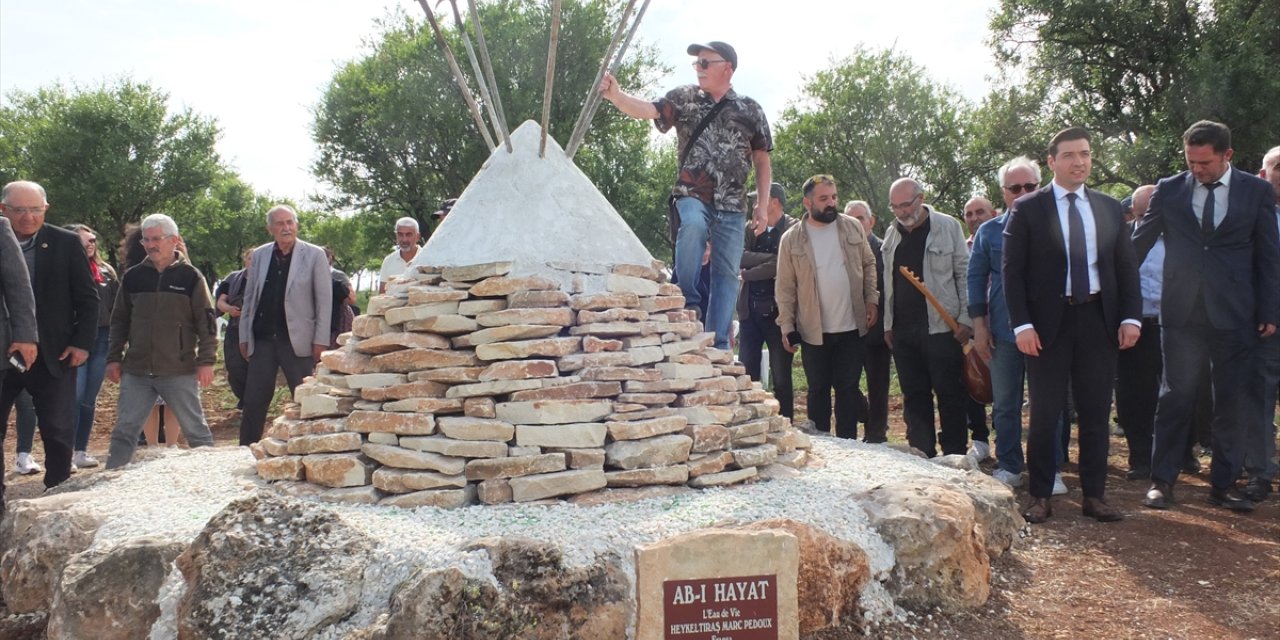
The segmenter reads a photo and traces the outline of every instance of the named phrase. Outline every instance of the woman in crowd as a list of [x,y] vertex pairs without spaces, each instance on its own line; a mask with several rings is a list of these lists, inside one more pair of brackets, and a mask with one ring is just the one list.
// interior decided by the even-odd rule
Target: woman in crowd
[[75,427],[73,464],[78,468],[95,467],[100,463],[87,453],[88,442],[93,428],[97,398],[104,378],[111,315],[119,284],[119,280],[115,271],[102,257],[98,250],[99,237],[95,230],[83,224],[70,224],[66,228],[79,234],[89,260],[90,268],[97,286],[100,301],[97,336],[86,363],[77,369],[77,405],[73,412],[73,423]]

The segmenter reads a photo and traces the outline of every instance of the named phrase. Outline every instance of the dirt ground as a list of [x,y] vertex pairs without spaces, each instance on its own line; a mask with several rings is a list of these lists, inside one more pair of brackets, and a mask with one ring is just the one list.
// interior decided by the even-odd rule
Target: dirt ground
[[[1123,522],[1102,524],[1080,515],[1080,492],[1074,464],[1068,464],[1063,474],[1071,493],[1053,499],[1054,516],[1045,524],[1028,526],[1012,550],[993,562],[992,594],[986,605],[972,612],[945,615],[926,611],[912,612],[905,621],[875,627],[847,637],[914,638],[1072,638],[1196,638],[1222,640],[1280,638],[1280,501],[1275,494],[1251,514],[1238,514],[1206,504],[1208,459],[1202,459],[1203,472],[1180,478],[1175,509],[1157,512],[1140,506],[1148,483],[1124,479],[1126,449],[1123,437],[1112,437],[1107,498],[1126,513]],[[213,389],[204,394],[207,415],[218,444],[235,444],[240,420],[220,375]],[[107,383],[101,397],[89,452],[105,462],[110,430],[114,422],[114,386]],[[13,473],[13,437],[11,428],[4,451],[8,499],[32,498],[43,492],[40,475],[20,476]],[[897,397],[891,399],[891,441],[905,439]],[[42,623],[6,624],[0,609],[0,637],[25,627],[24,638]],[[36,459],[44,458],[37,438]],[[1026,500],[1025,488],[1018,491],[1020,503]],[[989,473],[994,462],[987,461],[983,466]]]

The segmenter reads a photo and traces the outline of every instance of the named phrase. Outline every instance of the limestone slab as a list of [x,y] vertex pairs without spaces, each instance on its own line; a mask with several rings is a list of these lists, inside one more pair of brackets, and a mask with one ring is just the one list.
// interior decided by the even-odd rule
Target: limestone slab
[[355,451],[359,450],[363,440],[359,433],[349,432],[303,436],[287,440],[287,452],[292,455],[301,455],[323,453],[335,453]]
[[511,308],[478,314],[476,318],[477,323],[486,327],[495,327],[511,325],[551,325],[561,327],[566,327],[574,324],[574,312],[565,306],[564,308]]
[[557,377],[559,373],[555,360],[520,360],[518,361],[502,361],[491,364],[483,370],[478,378],[482,381],[505,380],[519,380],[537,378]]
[[729,427],[730,437],[732,441],[737,442],[744,438],[765,434],[769,430],[770,422],[768,419],[760,419],[743,423]]
[[450,349],[450,341],[446,338],[435,334],[415,332],[391,332],[356,342],[354,346],[355,350],[361,353],[376,355],[412,348],[433,349]]
[[662,361],[665,357],[664,353],[660,347],[653,346],[651,347],[633,347],[626,352],[631,355],[634,362],[637,366],[654,363]]
[[331,454],[311,454],[303,457],[303,464],[305,468],[306,478],[309,482],[333,488],[362,486],[370,484],[373,467],[362,455],[349,453],[333,453]]
[[707,365],[681,364],[674,363],[659,363],[654,366],[661,374],[664,379],[692,379],[709,378],[715,375],[713,366]]
[[479,360],[470,352],[415,348],[398,351],[373,357],[372,365],[379,371],[404,373],[437,368],[474,366],[479,364]]
[[464,366],[462,367],[449,367],[420,371],[415,371],[409,374],[409,379],[414,382],[421,381],[428,381],[446,384],[455,384],[479,381],[479,376],[485,367],[477,366]]
[[511,440],[515,434],[515,425],[498,420],[469,417],[442,417],[437,420],[437,426],[441,433],[448,437],[460,440],[474,440],[504,442]]
[[571,469],[602,469],[604,464],[606,455],[603,448],[564,448],[562,449],[548,449],[547,453],[563,453],[566,457],[567,466]]
[[466,348],[487,344],[553,336],[560,332],[560,327],[555,326],[524,324],[512,324],[508,325],[495,326],[455,337],[451,340],[454,348]]
[[514,477],[509,480],[511,486],[513,502],[524,502],[565,495],[583,493],[606,487],[607,483],[604,472],[597,469],[580,469],[541,474]]
[[287,448],[288,444],[286,440],[271,438],[264,438],[257,443],[268,456],[280,456],[287,455]]
[[745,468],[708,474],[699,476],[689,481],[689,486],[696,488],[703,488],[717,486],[723,486],[736,484],[755,477],[757,475],[757,471],[755,467],[749,467]]
[[621,422],[614,421],[606,423],[609,435],[614,440],[637,440],[677,432],[682,432],[688,423],[686,417],[675,415],[677,416],[661,417],[644,420]]
[[684,462],[688,459],[692,441],[689,436],[680,435],[665,435],[639,440],[616,441],[606,445],[606,464],[625,470],[649,467],[668,466]]
[[365,354],[361,354],[344,347],[342,349],[326,351],[321,354],[321,364],[331,372],[350,374],[358,374],[376,371],[371,363],[372,357]]
[[257,474],[264,480],[269,481],[292,480],[303,480],[305,476],[305,470],[301,456],[280,456],[261,460],[256,463]]
[[382,317],[374,315],[360,315],[353,320],[352,327],[352,333],[355,337],[363,339],[373,337],[391,331],[391,326]]
[[682,432],[694,439],[692,451],[696,453],[703,453],[728,449],[732,441],[732,434],[729,428],[719,424],[689,424]]
[[520,446],[554,447],[563,448],[598,448],[604,445],[608,431],[605,424],[597,422],[544,425],[517,425],[515,429],[516,443]]
[[689,479],[688,469],[684,464],[670,466],[620,471],[609,471],[605,472],[608,487],[632,487],[656,485],[683,484]]
[[455,282],[472,282],[492,277],[503,276],[511,271],[513,263],[509,261],[496,261],[470,265],[448,266],[443,268],[441,272],[444,279]]
[[316,394],[306,396],[301,398],[301,418],[306,419],[333,416],[342,416],[348,414],[353,408],[355,398],[343,397],[327,394]]
[[457,314],[459,302],[455,301],[446,301],[410,306],[398,307],[387,311],[384,316],[389,324],[396,325],[407,321],[427,319],[436,316]]
[[501,442],[474,440],[460,440],[438,435],[433,436],[408,436],[400,437],[399,446],[405,448],[459,458],[498,458],[507,456],[507,446],[505,442]]
[[691,479],[705,475],[720,473],[734,461],[732,455],[727,451],[719,451],[714,453],[692,455],[686,464]]
[[500,478],[510,478],[533,474],[547,473],[565,470],[565,455],[556,453],[531,456],[479,459],[468,461],[465,466],[465,475],[469,481],[479,481]]
[[370,374],[360,374],[347,376],[345,382],[349,389],[360,390],[367,388],[382,388],[407,383],[408,379],[406,375],[391,373],[374,373]]
[[538,357],[560,357],[579,351],[581,346],[581,338],[568,337],[570,338],[551,338],[510,342],[501,342],[481,345],[476,348],[476,357],[485,361]]
[[583,341],[583,349],[585,353],[614,352],[622,350],[622,344],[621,340],[598,338],[594,336],[586,336]]
[[367,435],[367,441],[371,443],[387,445],[398,446],[398,437],[395,433],[385,432],[372,432]]
[[459,335],[477,330],[479,326],[475,319],[459,314],[444,314],[417,320],[411,320],[404,323],[403,328],[409,331],[422,331],[447,336]]
[[496,410],[498,419],[515,424],[565,424],[597,421],[612,412],[612,402],[605,400],[536,400],[497,403]]
[[533,390],[515,392],[510,395],[510,400],[515,401],[558,400],[604,398],[616,396],[621,393],[622,388],[620,382],[577,382],[563,385]]
[[614,308],[635,308],[639,306],[639,296],[634,293],[595,293],[575,295],[571,299],[570,306],[575,310],[591,310],[596,311]]
[[440,472],[447,475],[456,475],[462,473],[467,461],[461,458],[450,457],[431,452],[415,450],[402,447],[366,443],[362,448],[362,452],[370,458],[389,467],[416,470],[431,470]]
[[389,411],[352,411],[351,415],[347,416],[347,430],[364,434],[377,433],[407,435],[430,435],[435,433],[435,417],[425,413],[401,413]]
[[691,424],[730,424],[734,422],[735,413],[732,407],[714,406],[703,406],[701,407],[687,407],[674,409],[681,415],[685,416]]
[[381,496],[378,490],[370,485],[364,486],[327,489],[315,494],[316,499],[325,502],[343,504],[376,504]]
[[659,333],[658,323],[647,322],[613,322],[582,324],[569,328],[570,335],[588,335],[608,337],[621,337],[635,335],[647,335]]
[[767,444],[763,444],[752,447],[732,450],[731,453],[734,458],[734,462],[739,468],[756,467],[771,464],[777,460],[778,451],[774,446]]
[[474,317],[482,313],[505,309],[508,302],[504,299],[475,299],[473,300],[467,300],[460,303],[458,312],[460,315]]
[[408,398],[400,400],[384,403],[382,409],[389,412],[412,412],[433,414],[440,413],[457,413],[462,411],[462,400],[458,398]]
[[628,367],[636,364],[633,357],[629,353],[621,352],[600,352],[598,353],[587,353],[567,355],[558,359],[557,364],[560,371],[570,372],[589,367],[607,366],[612,367]]
[[380,294],[371,296],[366,307],[366,314],[372,316],[382,316],[389,310],[405,306],[408,304],[407,297]]
[[677,398],[676,394],[672,393],[625,393],[617,395],[617,401],[623,403],[630,403],[659,406],[668,406],[675,402]]
[[660,373],[653,369],[644,369],[627,366],[616,367],[602,366],[594,366],[581,369],[577,374],[585,381],[623,381],[634,380],[655,381],[660,379]]
[[601,311],[582,310],[578,314],[578,322],[585,324],[620,322],[640,322],[648,320],[649,314],[641,309],[627,308],[615,308]]
[[472,397],[464,399],[464,415],[475,418],[496,418],[495,403],[494,398],[486,397]]
[[[443,397],[449,387],[442,383],[425,380],[411,382],[406,382],[383,387],[374,386],[361,388],[361,397],[367,401],[376,402],[384,402],[419,397]],[[364,375],[395,376],[408,380],[408,376],[401,374],[366,374]]]
[[570,294],[560,291],[519,291],[510,294],[507,299],[509,309],[543,308],[568,308],[570,301]]
[[408,292],[408,305],[418,305],[441,302],[465,300],[468,296],[468,292],[450,287],[421,285],[409,287]]
[[477,491],[477,498],[483,504],[490,505],[508,503],[512,501],[512,493],[509,480],[504,478],[492,478],[494,479],[484,480],[476,485]]
[[450,488],[464,488],[467,484],[467,479],[462,475],[448,475],[430,471],[417,471],[382,467],[374,471],[372,478],[373,486],[382,491],[395,494],[401,494],[431,489]]
[[674,393],[692,391],[698,381],[690,379],[665,379],[658,381],[629,381],[625,383],[624,390],[629,393]]
[[406,508],[428,507],[447,508],[458,508],[475,503],[475,489],[471,485],[460,489],[443,489],[419,491],[411,493],[387,496],[378,501],[379,506],[390,506]]
[[683,308],[686,302],[684,296],[655,296],[641,299],[640,309],[649,312],[657,312],[675,310]]
[[486,396],[494,396],[524,390],[543,388],[543,381],[535,378],[530,380],[497,380],[451,387],[446,393],[446,397],[453,398],[462,398]]
[[612,293],[634,293],[642,297],[658,295],[659,284],[651,280],[621,274],[614,272],[607,277],[606,290]]
[[554,290],[558,289],[557,283],[550,279],[538,276],[521,277],[495,276],[480,281],[470,288],[471,295],[478,297],[485,297],[506,296],[519,291],[531,291]]

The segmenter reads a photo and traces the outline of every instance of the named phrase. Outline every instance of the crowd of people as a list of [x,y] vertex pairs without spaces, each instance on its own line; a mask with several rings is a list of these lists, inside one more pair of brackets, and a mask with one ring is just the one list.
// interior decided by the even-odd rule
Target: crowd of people
[[[817,174],[802,183],[800,218],[788,217],[786,188],[771,177],[772,136],[761,105],[731,88],[739,58],[731,45],[715,41],[689,46],[698,81],[651,101],[628,94],[606,72],[598,91],[622,112],[679,134],[679,168],[669,207],[675,243],[673,277],[722,350],[736,343],[750,377],[761,380],[766,364],[783,416],[794,416],[792,358],[799,351],[808,383],[807,414],[814,429],[841,437],[886,443],[891,362],[897,371],[907,443],[927,456],[966,455],[984,461],[996,446],[993,478],[1015,488],[1028,483],[1027,520],[1040,523],[1052,516],[1052,496],[1069,492],[1061,475],[1074,423],[1083,514],[1105,523],[1123,517],[1104,497],[1113,397],[1129,453],[1127,478],[1151,481],[1144,506],[1170,509],[1179,472],[1200,470],[1195,448],[1211,450],[1209,503],[1246,512],[1268,497],[1277,472],[1274,418],[1280,376],[1280,240],[1280,146],[1268,151],[1258,176],[1232,166],[1231,131],[1219,122],[1197,121],[1183,135],[1187,171],[1136,189],[1124,203],[1087,186],[1093,159],[1090,132],[1069,126],[1047,142],[1048,184],[1034,158],[1012,157],[996,173],[1003,209],[980,196],[967,201],[961,218],[928,205],[927,185],[909,176],[894,181],[888,191],[892,222],[876,237],[876,217],[865,200],[841,201],[836,178]],[[224,277],[212,295],[203,274],[191,264],[176,221],[164,214],[147,215],[119,244],[119,274],[101,256],[98,233],[85,225],[53,226],[44,220],[50,205],[41,185],[23,180],[5,185],[0,200],[0,348],[0,440],[17,406],[18,473],[41,471],[30,454],[36,431],[44,442],[46,487],[58,485],[76,468],[97,466],[87,447],[104,378],[120,386],[106,467],[129,464],[139,443],[213,444],[198,392],[214,378],[219,315],[228,316],[222,347],[227,379],[240,411],[240,445],[259,441],[281,372],[291,393],[356,317],[355,292],[328,250],[300,239],[297,212],[277,204],[264,217],[272,241],[243,252],[243,268]],[[396,248],[382,262],[380,290],[405,271],[421,251],[419,221],[404,217],[395,223]],[[990,372],[991,416],[965,385],[966,349],[972,349]],[[1031,407],[1023,444],[1024,391]],[[455,201],[449,199],[434,216],[444,220]]]
[[[839,207],[836,180],[817,174],[802,184],[802,216],[786,216],[786,188],[771,181],[772,136],[759,103],[732,90],[739,56],[727,42],[690,44],[697,80],[653,101],[624,92],[614,77],[605,73],[598,92],[625,114],[678,133],[678,173],[670,204],[675,249],[673,270],[689,308],[698,308],[718,347],[730,346],[734,298],[740,330],[739,356],[753,379],[761,380],[764,345],[768,346],[770,376],[784,415],[793,415],[792,357],[799,349],[809,388],[806,412],[816,430],[850,439],[862,423],[864,442],[885,442],[890,359],[896,368],[908,444],[927,455],[966,455],[985,460],[995,437],[995,478],[1011,487],[1029,484],[1024,516],[1035,524],[1052,516],[1052,496],[1069,492],[1060,474],[1076,424],[1082,514],[1106,523],[1123,517],[1104,497],[1113,396],[1129,451],[1128,479],[1152,481],[1143,505],[1169,509],[1179,472],[1200,470],[1193,447],[1211,451],[1209,503],[1246,512],[1268,497],[1277,472],[1274,419],[1280,370],[1280,253],[1277,227],[1280,199],[1280,146],[1268,152],[1258,176],[1232,166],[1231,131],[1210,120],[1194,123],[1183,136],[1187,171],[1139,188],[1123,202],[1085,186],[1093,169],[1092,137],[1084,128],[1067,127],[1048,140],[1045,160],[1052,177],[1045,185],[1038,162],[1028,157],[1011,158],[996,172],[1004,209],[979,196],[966,202],[961,220],[928,205],[926,185],[908,176],[894,181],[888,193],[893,219],[880,238],[873,234],[876,220],[865,200]],[[989,368],[992,418],[965,386],[966,352],[970,347]],[[1030,406],[1025,447],[1023,437],[1024,390]],[[704,245],[710,255],[708,276],[699,276]],[[859,379],[867,372],[865,396]]]

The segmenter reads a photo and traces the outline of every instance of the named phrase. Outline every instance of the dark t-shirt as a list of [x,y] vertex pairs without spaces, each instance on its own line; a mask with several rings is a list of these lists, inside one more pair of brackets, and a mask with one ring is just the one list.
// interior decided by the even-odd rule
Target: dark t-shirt
[[894,222],[902,238],[894,254],[894,262],[892,270],[894,281],[894,331],[899,334],[909,332],[928,335],[928,322],[927,301],[919,290],[901,274],[900,267],[905,266],[918,277],[923,278],[923,267],[926,241],[930,228],[930,222],[927,218],[922,224],[910,232],[899,223]]
[[283,255],[277,247],[273,249],[271,261],[261,290],[260,301],[253,324],[253,332],[256,337],[269,339],[278,337],[283,338],[288,336],[288,331],[284,300],[289,272],[291,264],[292,252]]

